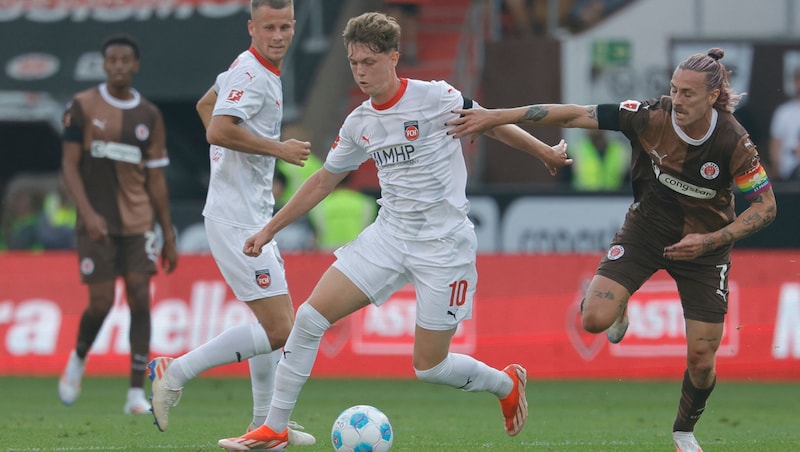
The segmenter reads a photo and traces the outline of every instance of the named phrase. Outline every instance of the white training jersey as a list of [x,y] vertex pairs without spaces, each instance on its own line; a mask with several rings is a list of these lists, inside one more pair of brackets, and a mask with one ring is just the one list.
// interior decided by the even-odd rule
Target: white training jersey
[[[210,176],[208,192],[203,213],[205,217],[223,223],[244,228],[261,228],[272,217],[274,205],[272,188],[276,157],[251,154],[211,145],[210,150]],[[237,57],[228,70],[218,75],[215,85],[217,97],[213,115],[228,115],[240,118],[240,125],[256,135],[279,141],[282,116],[282,88],[279,69],[262,57],[252,47]]]
[[466,195],[467,172],[460,141],[446,134],[445,122],[455,117],[451,110],[464,107],[464,100],[460,92],[444,81],[428,82],[410,79],[401,79],[401,89],[387,104],[375,105],[369,99],[353,110],[346,118],[323,166],[333,173],[353,170],[370,157],[376,164],[381,191],[380,206],[377,222],[395,236],[403,239],[422,240],[444,237],[467,221],[469,205]]

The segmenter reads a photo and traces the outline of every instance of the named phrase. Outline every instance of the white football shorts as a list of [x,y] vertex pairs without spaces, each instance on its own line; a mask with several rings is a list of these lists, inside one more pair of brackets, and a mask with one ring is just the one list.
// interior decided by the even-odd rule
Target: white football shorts
[[210,249],[219,269],[228,285],[240,301],[248,301],[288,294],[288,285],[286,279],[284,263],[274,240],[263,247],[261,255],[257,257],[251,257],[244,254],[243,249],[246,239],[255,233],[260,229],[245,229],[220,223],[206,218],[204,222]]
[[462,228],[443,238],[417,241],[396,238],[379,225],[379,221],[369,226],[354,240],[335,251],[337,260],[333,265],[352,281],[375,305],[379,306],[389,299],[391,295],[409,283],[414,286],[416,294],[416,324],[428,330],[442,331],[454,328],[463,320],[471,318],[473,301],[477,280],[476,258],[477,240],[473,225],[467,221]]

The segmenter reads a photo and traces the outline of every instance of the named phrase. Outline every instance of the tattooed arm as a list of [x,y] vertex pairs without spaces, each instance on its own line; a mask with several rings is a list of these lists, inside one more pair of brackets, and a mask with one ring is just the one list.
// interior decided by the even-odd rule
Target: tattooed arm
[[504,109],[492,109],[476,108],[463,110],[459,109],[453,111],[461,116],[445,124],[454,127],[447,132],[457,138],[470,136],[474,139],[476,135],[481,134],[492,128],[502,124],[527,124],[551,126],[556,126],[564,128],[575,128],[594,129],[598,128],[597,113],[597,105],[582,106],[573,104],[538,104],[528,106]]
[[705,234],[688,234],[675,244],[665,247],[663,256],[675,260],[687,260],[696,258],[719,247],[733,243],[738,240],[745,238],[766,227],[775,219],[777,211],[776,201],[772,188],[770,188],[752,199],[749,207],[742,212],[734,221],[718,231]]

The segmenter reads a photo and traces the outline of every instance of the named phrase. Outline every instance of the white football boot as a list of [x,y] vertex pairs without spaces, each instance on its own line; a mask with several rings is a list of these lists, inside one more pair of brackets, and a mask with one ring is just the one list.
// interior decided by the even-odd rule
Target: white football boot
[[697,441],[693,433],[694,432],[690,432],[674,431],[673,434],[673,438],[674,444],[676,448],[676,452],[703,452]]
[[627,313],[627,308],[626,306],[615,321],[606,331],[606,335],[610,343],[616,344],[620,342],[624,337],[629,325],[629,319]]
[[81,383],[86,363],[86,359],[80,359],[74,349],[70,354],[67,364],[60,378],[58,390],[60,399],[63,404],[68,406],[73,404],[77,399],[81,391]]

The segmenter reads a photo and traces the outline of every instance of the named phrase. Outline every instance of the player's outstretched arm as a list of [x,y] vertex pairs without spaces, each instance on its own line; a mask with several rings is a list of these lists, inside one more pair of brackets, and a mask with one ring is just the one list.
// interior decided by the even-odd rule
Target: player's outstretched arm
[[564,128],[577,128],[594,129],[598,128],[596,105],[554,104],[538,104],[521,107],[500,109],[473,108],[469,109],[457,109],[452,112],[461,115],[445,124],[454,127],[447,133],[458,138],[470,136],[473,141],[477,135],[484,133],[490,129],[502,124],[527,124],[557,126]]

